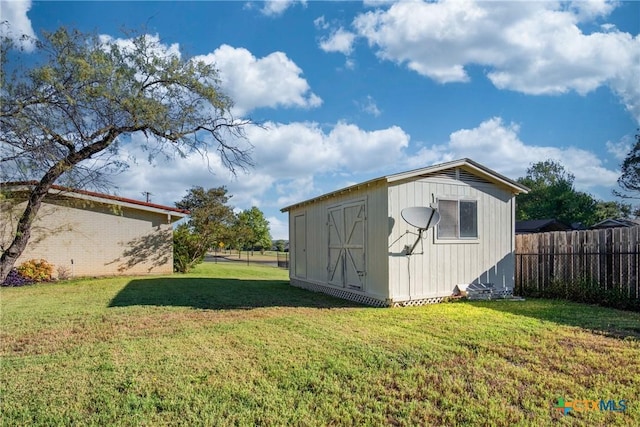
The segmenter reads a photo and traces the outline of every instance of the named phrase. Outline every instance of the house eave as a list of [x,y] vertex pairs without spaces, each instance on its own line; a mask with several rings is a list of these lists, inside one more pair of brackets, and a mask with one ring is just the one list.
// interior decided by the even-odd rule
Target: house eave
[[[98,203],[111,205],[167,215],[171,223],[189,215],[188,211],[161,205],[145,202],[104,194],[83,190],[66,188],[58,185],[54,185],[48,190],[48,194],[65,197],[78,199]],[[16,183],[1,183],[2,188],[15,192],[29,192],[36,183],[30,182],[18,182]]]

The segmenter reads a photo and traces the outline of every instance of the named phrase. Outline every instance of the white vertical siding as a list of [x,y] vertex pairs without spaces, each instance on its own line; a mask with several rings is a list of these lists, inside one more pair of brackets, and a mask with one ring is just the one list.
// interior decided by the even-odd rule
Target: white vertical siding
[[[482,178],[469,175],[459,175],[454,169],[438,176],[416,177],[390,184],[384,179],[371,182],[298,205],[290,209],[290,235],[295,236],[292,219],[304,213],[306,217],[306,277],[295,277],[295,250],[291,251],[291,277],[297,281],[337,289],[341,285],[328,283],[327,263],[329,258],[328,211],[341,212],[339,207],[361,202],[366,206],[365,251],[366,276],[362,291],[349,290],[381,301],[394,302],[443,297],[451,295],[456,285],[478,282],[493,283],[498,287],[513,288],[515,262],[513,232],[514,196],[511,189],[490,183]],[[417,230],[401,218],[402,209],[413,206],[429,206],[439,199],[477,200],[478,239],[443,242],[436,239],[436,228],[426,231],[411,256],[405,255],[405,246],[412,246],[417,237]]]
[[306,278],[295,277],[295,250],[291,249],[291,257],[290,276],[308,282],[319,285],[336,287],[328,283],[328,232],[327,217],[329,208],[359,201],[363,201],[366,207],[365,252],[366,275],[362,291],[350,290],[355,293],[360,293],[381,300],[385,300],[389,297],[388,284],[388,241],[390,229],[387,205],[388,201],[385,181],[382,181],[348,191],[293,208],[289,212],[290,237],[295,235],[293,220],[298,214],[305,213],[306,217]]
[[[389,286],[393,301],[449,296],[457,284],[467,284],[475,282],[488,282],[512,288],[514,259],[513,248],[513,196],[511,192],[489,183],[466,182],[444,177],[431,177],[392,185],[389,189],[390,214],[397,220],[389,239]],[[478,228],[478,240],[451,243],[436,242],[434,229],[428,230],[411,257],[403,255],[403,246],[412,244],[416,238],[416,229],[405,222],[399,214],[403,208],[413,206],[427,206],[437,198],[468,199],[477,200]]]

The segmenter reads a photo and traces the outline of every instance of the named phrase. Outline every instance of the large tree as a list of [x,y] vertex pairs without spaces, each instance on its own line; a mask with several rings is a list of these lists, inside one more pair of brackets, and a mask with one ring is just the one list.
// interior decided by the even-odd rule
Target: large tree
[[[31,227],[42,202],[51,186],[58,181],[73,187],[82,187],[101,176],[105,166],[120,166],[111,160],[120,145],[138,143],[150,152],[174,151],[183,157],[194,149],[204,153],[212,149],[217,150],[224,164],[233,171],[250,164],[250,146],[244,137],[243,129],[250,121],[234,119],[230,113],[233,101],[220,91],[217,71],[213,66],[184,57],[174,49],[166,49],[155,36],[135,35],[125,41],[61,28],[53,33],[46,33],[36,44],[36,53],[28,58],[12,49],[11,41],[5,37],[1,44],[2,71],[0,75],[0,180],[35,180],[24,212],[18,220],[14,238],[0,258],[0,283],[4,280],[29,240]],[[147,138],[129,138],[138,132]]]
[[632,215],[632,206],[626,203],[615,201],[599,201],[596,206],[595,217],[595,221],[598,222],[611,218],[615,219],[628,218]]
[[238,214],[236,224],[236,230],[238,241],[242,242],[247,250],[251,250],[258,249],[262,251],[270,248],[272,242],[270,232],[269,223],[260,209],[254,206],[250,209],[244,210]]
[[621,166],[621,175],[617,182],[624,191],[623,193],[615,192],[615,194],[623,197],[640,198],[640,133],[635,135],[635,142],[631,149],[627,155]]
[[518,195],[516,201],[516,216],[518,220],[548,219],[553,218],[569,224],[578,223],[588,226],[596,222],[596,207],[598,202],[589,194],[575,190],[573,185],[575,177],[570,173],[559,163],[552,160],[542,161],[530,166],[525,177],[519,178],[518,182],[530,188],[530,193]]
[[211,250],[220,243],[228,241],[231,237],[231,229],[235,218],[232,208],[227,204],[231,196],[227,196],[227,189],[223,187],[213,188],[205,191],[203,187],[192,187],[181,201],[176,203],[176,207],[187,210],[191,213],[188,222],[179,226],[174,233],[174,270],[180,272],[186,272],[195,265],[202,261],[207,252]]

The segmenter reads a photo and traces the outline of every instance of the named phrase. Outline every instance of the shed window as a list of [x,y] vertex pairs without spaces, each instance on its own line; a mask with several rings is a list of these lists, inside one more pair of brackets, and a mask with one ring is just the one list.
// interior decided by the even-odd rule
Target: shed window
[[478,237],[477,222],[477,202],[465,200],[438,200],[438,209],[441,216],[437,231],[438,239],[452,240],[461,239],[475,239]]

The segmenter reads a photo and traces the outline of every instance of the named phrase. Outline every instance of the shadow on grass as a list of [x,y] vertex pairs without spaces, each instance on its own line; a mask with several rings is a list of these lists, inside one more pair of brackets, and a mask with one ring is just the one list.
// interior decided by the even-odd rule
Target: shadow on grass
[[583,328],[604,335],[619,338],[628,338],[640,340],[640,313],[560,300],[542,299],[533,299],[527,298],[525,302],[510,301],[506,300],[465,302],[476,306],[516,315],[529,317],[565,325]]
[[251,309],[261,307],[299,307],[324,308],[365,307],[356,303],[336,298],[320,293],[316,293],[290,286],[288,281],[276,280],[249,280],[205,278],[189,278],[174,277],[166,278],[133,279],[110,302],[109,307],[119,307],[141,305],[192,307],[202,309]]

